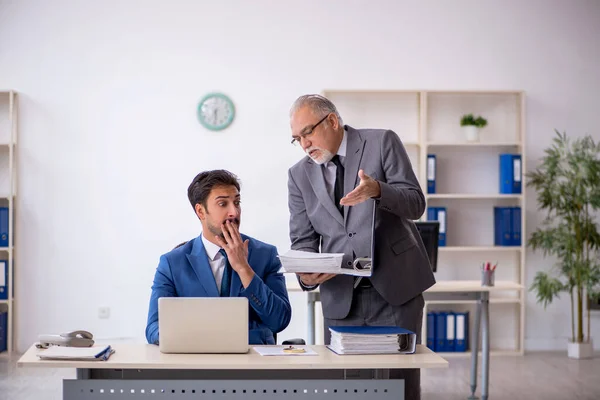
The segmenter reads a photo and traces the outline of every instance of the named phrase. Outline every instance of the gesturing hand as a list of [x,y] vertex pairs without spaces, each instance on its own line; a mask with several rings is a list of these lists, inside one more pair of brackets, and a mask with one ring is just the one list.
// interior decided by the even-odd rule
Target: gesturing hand
[[232,268],[241,275],[242,272],[246,269],[251,269],[248,263],[248,247],[249,241],[247,238],[244,242],[235,223],[230,222],[228,219],[221,227],[224,239],[219,236],[215,236],[219,246],[220,246],[225,250],[229,262]]
[[379,182],[375,180],[369,176],[361,169],[358,174],[360,181],[359,185],[353,190],[340,200],[340,204],[344,206],[353,206],[361,203],[371,198],[375,198],[380,197],[381,193]]

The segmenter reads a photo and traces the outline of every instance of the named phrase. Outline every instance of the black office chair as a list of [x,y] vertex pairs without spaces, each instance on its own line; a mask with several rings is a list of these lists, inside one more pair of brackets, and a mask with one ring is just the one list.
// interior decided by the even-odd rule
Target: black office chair
[[[292,339],[289,339],[282,342],[282,345],[305,345],[306,343],[304,339],[300,338],[296,338]],[[188,242],[186,241],[179,244],[172,249],[175,249],[184,245]],[[275,343],[277,343],[277,333],[273,333]]]
[[[289,339],[282,342],[282,345],[306,345],[306,343],[304,339],[300,338],[296,338],[292,339]],[[274,333],[274,338],[276,344],[277,342],[277,335],[278,334]]]

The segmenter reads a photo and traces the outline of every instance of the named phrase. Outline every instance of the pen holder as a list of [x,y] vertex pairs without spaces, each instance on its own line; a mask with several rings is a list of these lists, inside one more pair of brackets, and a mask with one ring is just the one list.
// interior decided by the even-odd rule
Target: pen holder
[[482,283],[481,281],[482,286],[494,286],[495,280],[495,271],[493,270],[482,270]]

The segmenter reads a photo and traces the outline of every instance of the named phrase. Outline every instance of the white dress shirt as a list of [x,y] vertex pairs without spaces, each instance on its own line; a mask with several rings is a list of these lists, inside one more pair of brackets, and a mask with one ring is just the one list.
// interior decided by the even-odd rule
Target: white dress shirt
[[[328,193],[332,200],[335,200],[334,193],[335,188],[336,172],[337,167],[331,160],[323,164],[323,172]],[[345,160],[347,144],[347,134],[345,129],[343,133],[343,138],[338,149],[337,154],[339,157],[341,163],[345,168]]]
[[222,280],[225,268],[225,258],[219,251],[221,248],[217,245],[209,241],[201,234],[201,238],[204,245],[205,250],[207,254],[209,263],[214,276],[217,288],[220,294]]

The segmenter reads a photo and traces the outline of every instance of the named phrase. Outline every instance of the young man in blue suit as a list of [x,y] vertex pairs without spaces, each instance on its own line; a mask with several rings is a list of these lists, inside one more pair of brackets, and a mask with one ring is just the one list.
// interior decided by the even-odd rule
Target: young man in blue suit
[[275,344],[274,335],[287,327],[291,318],[291,310],[284,277],[279,271],[281,266],[275,247],[241,234],[239,228],[241,218],[240,195],[240,186],[236,176],[226,170],[205,171],[197,175],[188,188],[188,198],[202,224],[202,235],[161,256],[153,281],[146,331],[147,341],[152,344],[159,344],[158,313],[158,298],[163,297],[246,297],[249,302],[249,344]]

